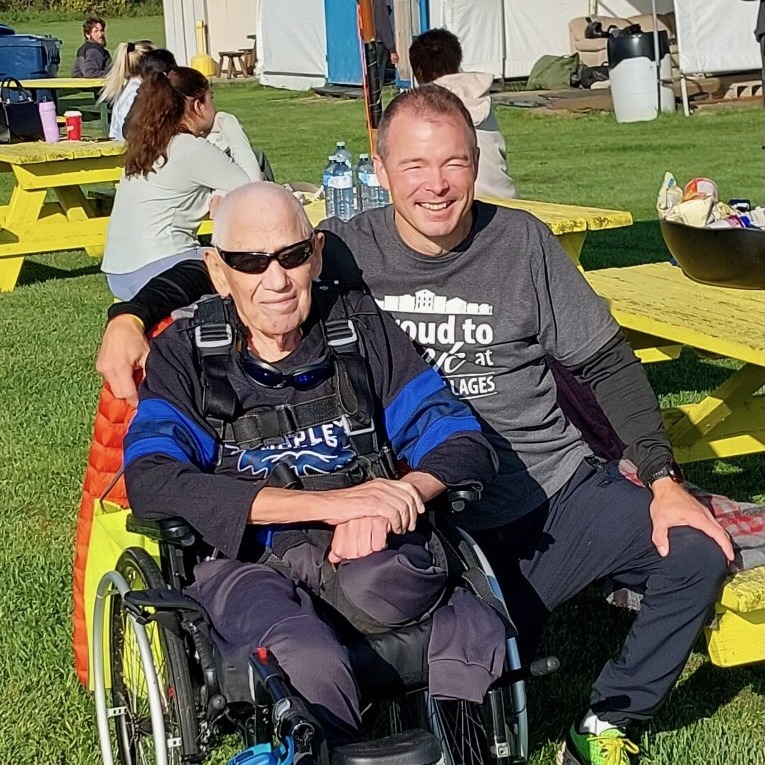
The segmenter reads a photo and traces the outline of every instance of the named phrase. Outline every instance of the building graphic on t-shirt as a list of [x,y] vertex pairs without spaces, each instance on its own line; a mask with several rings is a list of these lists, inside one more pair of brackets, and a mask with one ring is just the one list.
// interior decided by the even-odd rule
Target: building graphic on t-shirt
[[491,304],[470,302],[458,297],[449,298],[439,295],[428,289],[422,289],[412,294],[408,294],[396,296],[387,295],[376,301],[383,310],[394,312],[405,312],[423,314],[475,315],[490,316],[494,313]]

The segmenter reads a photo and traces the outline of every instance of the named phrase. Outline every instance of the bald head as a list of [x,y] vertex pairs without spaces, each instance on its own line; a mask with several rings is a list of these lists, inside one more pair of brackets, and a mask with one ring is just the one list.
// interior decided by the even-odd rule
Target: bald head
[[255,182],[243,186],[228,194],[218,205],[213,218],[214,224],[213,243],[222,249],[244,251],[274,251],[289,244],[306,239],[311,235],[312,227],[300,203],[291,192],[278,184],[267,182]]

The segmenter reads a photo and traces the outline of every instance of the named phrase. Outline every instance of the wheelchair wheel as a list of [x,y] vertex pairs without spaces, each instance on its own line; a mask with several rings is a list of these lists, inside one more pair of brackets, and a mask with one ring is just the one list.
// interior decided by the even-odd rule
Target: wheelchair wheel
[[442,749],[444,765],[491,765],[498,761],[493,759],[490,749],[490,734],[482,705],[465,701],[439,701],[428,698],[428,728],[440,741]]
[[[112,709],[120,712],[111,717],[112,736],[122,765],[140,765],[165,762],[179,765],[196,758],[198,726],[186,651],[182,639],[155,621],[146,625],[146,633],[159,689],[161,713],[165,729],[165,746],[155,741],[149,685],[133,620],[124,609],[121,596],[115,593],[111,599],[109,617],[109,633]],[[131,590],[162,588],[166,586],[158,567],[150,555],[140,548],[128,548],[122,553],[115,570],[123,576]]]

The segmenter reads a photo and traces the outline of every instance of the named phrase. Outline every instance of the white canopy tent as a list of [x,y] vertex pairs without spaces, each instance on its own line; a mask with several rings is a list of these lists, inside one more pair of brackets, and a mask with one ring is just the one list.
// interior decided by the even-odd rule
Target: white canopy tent
[[[327,75],[327,46],[324,1],[315,0],[164,0],[167,44],[182,62],[188,62],[196,51],[194,24],[199,17],[207,22],[211,56],[215,57],[218,50],[244,47],[251,43],[246,35],[257,33],[258,73],[263,84],[294,89],[305,89],[324,85]],[[621,17],[652,13],[653,0],[537,0],[523,3],[516,0],[429,0],[430,27],[445,26],[459,36],[465,53],[464,68],[492,72],[497,78],[527,77],[535,61],[545,54],[564,55],[570,53],[568,22],[574,17],[594,14]],[[654,0],[657,13],[675,12],[681,74],[724,73],[760,69],[761,63],[759,47],[753,35],[759,3],[742,0]]]
[[[463,68],[491,72],[497,77],[527,77],[534,62],[544,54],[565,55],[570,53],[568,21],[577,16],[597,15],[624,18],[652,12],[652,0],[606,0],[600,3],[589,0],[539,0],[523,3],[506,0],[430,0],[430,23],[432,27],[445,26],[460,38],[465,56]],[[759,47],[753,35],[759,4],[743,0],[655,0],[657,13],[675,12],[681,72],[685,74],[734,72],[760,69],[761,63]]]

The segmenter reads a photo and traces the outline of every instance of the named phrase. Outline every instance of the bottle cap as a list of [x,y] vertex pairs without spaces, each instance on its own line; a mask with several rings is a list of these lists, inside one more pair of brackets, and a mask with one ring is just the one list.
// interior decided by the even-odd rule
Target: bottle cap
[[359,154],[359,160],[369,159],[369,154],[364,153],[360,153],[362,154]]
[[338,141],[335,145],[339,148],[344,148],[346,147],[346,143],[343,141]]

